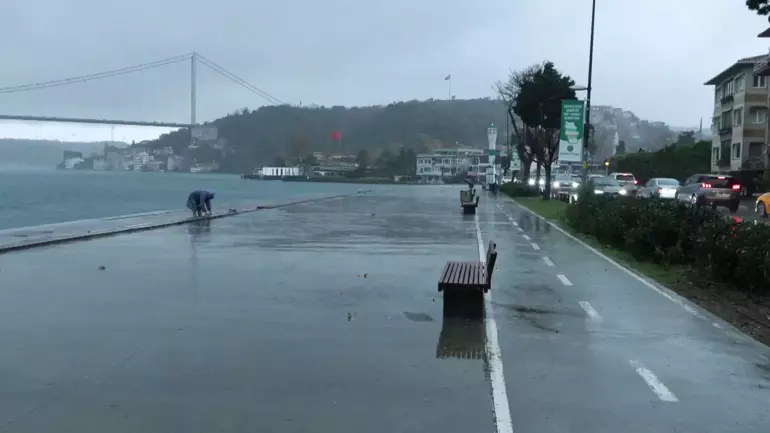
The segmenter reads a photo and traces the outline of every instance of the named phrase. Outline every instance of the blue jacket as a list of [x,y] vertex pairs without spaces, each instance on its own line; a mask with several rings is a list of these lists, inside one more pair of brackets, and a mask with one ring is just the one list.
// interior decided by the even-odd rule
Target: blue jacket
[[187,203],[187,207],[192,210],[211,210],[211,201],[214,197],[215,193],[203,190],[197,190],[190,193],[188,197]]

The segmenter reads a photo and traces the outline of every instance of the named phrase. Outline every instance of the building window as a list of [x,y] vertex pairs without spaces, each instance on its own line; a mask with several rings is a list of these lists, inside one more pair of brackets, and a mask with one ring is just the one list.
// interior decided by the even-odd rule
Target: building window
[[764,76],[759,76],[755,75],[753,78],[753,87],[756,88],[765,88],[766,86],[766,77]]
[[732,110],[728,110],[728,111],[722,113],[720,129],[724,128],[728,128],[731,127],[733,119],[732,118]]
[[731,153],[732,159],[736,160],[740,160],[741,156],[741,143],[733,143],[732,146],[732,151]]
[[742,107],[737,109],[733,110],[733,126],[738,127],[742,125],[743,117],[743,111]]
[[765,124],[767,119],[767,109],[760,107],[754,107],[750,109],[750,120],[752,124]]
[[735,78],[735,92],[738,93],[743,92],[745,89],[745,76],[743,75],[739,75],[739,76]]
[[748,157],[762,157],[763,155],[764,143],[762,142],[751,142],[749,145],[748,153]]
[[715,147],[712,147],[712,162],[716,163],[719,160],[720,148],[719,146]]

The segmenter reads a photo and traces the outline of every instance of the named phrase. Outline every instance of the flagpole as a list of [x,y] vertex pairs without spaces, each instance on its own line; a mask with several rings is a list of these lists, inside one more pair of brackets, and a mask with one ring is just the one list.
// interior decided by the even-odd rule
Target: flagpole
[[452,97],[451,90],[451,84],[452,82],[451,73],[448,82],[448,99],[451,100],[451,95]]

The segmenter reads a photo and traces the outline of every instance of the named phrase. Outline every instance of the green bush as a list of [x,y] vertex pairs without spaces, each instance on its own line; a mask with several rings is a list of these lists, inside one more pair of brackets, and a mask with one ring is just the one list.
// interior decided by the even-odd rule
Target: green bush
[[740,290],[753,294],[770,294],[770,225],[747,223],[736,223],[719,212],[707,207],[695,207],[669,200],[639,199],[629,197],[611,198],[581,190],[579,201],[565,209],[566,223],[578,232],[593,236],[601,243],[632,254],[636,259],[659,263],[690,266],[711,280],[730,284]]
[[509,182],[504,184],[500,187],[500,191],[512,197],[534,197],[540,195],[538,188],[520,183]]

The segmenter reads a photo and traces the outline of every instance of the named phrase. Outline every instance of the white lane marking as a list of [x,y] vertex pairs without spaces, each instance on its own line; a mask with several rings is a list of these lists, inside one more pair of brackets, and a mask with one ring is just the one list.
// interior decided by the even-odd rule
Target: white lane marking
[[703,315],[681,298],[667,292],[668,289],[664,290],[612,259],[584,242],[552,222],[544,218],[522,205],[517,203],[517,205],[528,211],[533,215],[539,218],[566,236],[605,260],[617,268],[638,281],[644,285],[678,305],[689,313],[697,317],[703,318]]
[[545,256],[542,258],[546,265],[550,267],[554,267],[555,265],[550,259],[549,257]]
[[768,357],[764,355],[759,355],[761,359],[762,358],[764,361],[768,361]]
[[517,227],[517,229],[519,232],[523,232],[523,229],[521,227]]
[[667,402],[679,402],[678,398],[661,382],[653,372],[649,370],[639,361],[631,360],[630,363],[650,388],[658,397],[661,400]]
[[716,322],[713,322],[712,325],[717,328],[719,329],[723,329],[722,325]]
[[598,312],[593,308],[589,302],[585,301],[579,301],[579,304],[590,318],[595,321],[598,322],[602,321],[602,318]]
[[525,234],[526,235],[522,235],[522,236],[524,239],[529,241],[530,240],[532,239],[527,235]]
[[537,251],[541,249],[540,248],[539,245],[535,243],[531,243],[532,248]]
[[[498,333],[491,303],[491,291],[485,295],[485,309],[486,347],[489,369],[490,379],[492,390],[494,418],[497,433],[513,433],[512,422],[503,369],[502,356],[498,341]],[[483,264],[486,260],[486,256],[477,213],[474,218],[479,257]]]
[[517,227],[520,225],[516,222],[512,222],[513,225]]
[[565,275],[561,274],[557,274],[557,278],[566,286],[570,286],[574,285],[572,283]]

